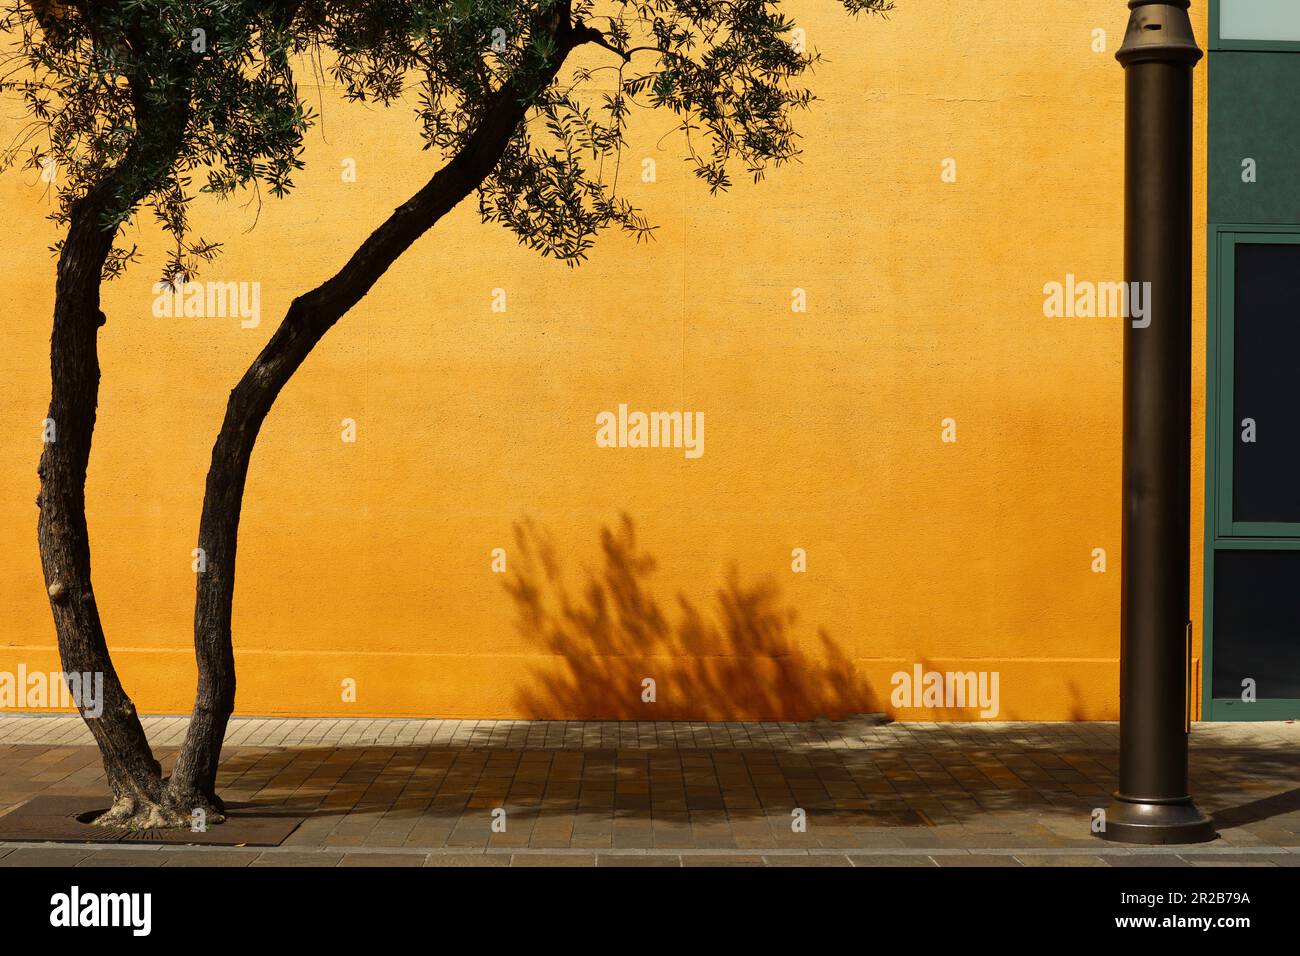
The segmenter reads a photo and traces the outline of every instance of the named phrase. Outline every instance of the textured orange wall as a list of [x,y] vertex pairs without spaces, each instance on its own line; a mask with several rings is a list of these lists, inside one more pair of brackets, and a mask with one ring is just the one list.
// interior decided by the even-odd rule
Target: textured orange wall
[[[1044,282],[1122,278],[1122,71],[1113,59],[1127,14],[1120,0],[953,5],[942,0],[901,0],[890,21],[850,21],[827,0],[797,0],[790,8],[827,60],[811,81],[821,101],[802,119],[804,161],[714,199],[689,174],[670,116],[638,114],[623,169],[626,192],[661,228],[650,246],[609,234],[578,271],[536,257],[466,204],[423,239],[319,346],[271,413],[254,458],[244,512],[235,614],[240,714],[795,718],[885,709],[907,718],[972,717],[975,713],[890,708],[890,674],[926,668],[999,672],[1002,720],[1117,717],[1121,319],[1045,319]],[[142,712],[187,712],[192,695],[192,557],[207,459],[228,392],[295,295],[331,274],[366,234],[432,172],[411,115],[346,106],[327,89],[295,196],[255,209],[198,203],[199,233],[229,246],[204,279],[261,282],[262,321],[154,318],[150,309],[163,246],[150,224],[132,231],[146,262],[106,289],[100,413],[88,489],[97,596],[117,663]],[[35,545],[35,469],[46,406],[53,267],[46,197],[30,172],[0,176],[0,205],[10,226],[2,290],[9,305],[0,340],[0,671],[58,666]],[[618,407],[705,413],[705,453],[596,447],[595,415]],[[1197,193],[1193,614],[1199,639],[1204,375],[1204,191]],[[1197,69],[1197,183],[1204,184],[1205,67]],[[6,140],[18,127],[12,100],[1,112]],[[657,183],[639,181],[642,158],[657,160]],[[508,574],[492,573],[492,549],[506,549]],[[1090,571],[1094,547],[1107,550],[1107,573]],[[792,289],[807,290],[807,313],[791,312]],[[807,549],[807,573],[791,571],[793,548]],[[643,677],[657,680],[657,702],[641,702]],[[956,419],[957,443],[941,442],[942,419]],[[342,419],[357,421],[357,442],[341,441]],[[941,181],[944,159],[956,159],[957,182]],[[342,182],[343,160],[356,160],[357,182]],[[490,309],[496,288],[506,290],[507,312]],[[1106,52],[1092,51],[1095,28],[1107,30]],[[1205,4],[1196,4],[1197,36],[1205,41]],[[342,700],[346,678],[357,681],[356,703]]]

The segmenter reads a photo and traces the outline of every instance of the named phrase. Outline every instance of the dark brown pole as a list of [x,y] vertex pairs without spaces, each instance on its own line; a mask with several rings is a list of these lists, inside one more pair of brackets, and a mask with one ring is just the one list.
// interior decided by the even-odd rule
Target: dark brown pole
[[1188,15],[1189,0],[1130,0],[1130,22],[1117,58],[1126,71],[1125,212],[1125,273],[1131,303],[1144,302],[1145,314],[1124,324],[1120,785],[1099,836],[1112,841],[1145,844],[1192,843],[1214,839],[1213,822],[1198,810],[1189,794],[1187,736],[1190,518],[1192,155],[1192,71],[1201,57]]

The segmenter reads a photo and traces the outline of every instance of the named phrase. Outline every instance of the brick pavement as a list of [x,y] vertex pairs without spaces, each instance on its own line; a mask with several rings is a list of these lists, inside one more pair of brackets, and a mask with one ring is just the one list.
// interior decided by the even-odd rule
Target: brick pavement
[[[392,720],[297,720],[248,718],[232,721],[219,785],[226,800],[300,808],[307,818],[281,847],[266,849],[0,843],[0,866],[31,865],[341,865],[523,866],[528,865],[1089,865],[1300,865],[1300,724],[1286,723],[1197,724],[1193,730],[1193,789],[1202,807],[1219,818],[1221,840],[1195,848],[1135,848],[1103,843],[1087,833],[1092,808],[1106,806],[1116,778],[1117,725],[1110,723],[989,723],[885,724],[869,718],[804,723],[568,722]],[[98,754],[77,717],[0,716],[0,815],[38,794],[96,795],[106,793]],[[185,728],[185,718],[155,717],[144,723],[163,763],[173,760]],[[505,810],[505,832],[493,832],[493,810]],[[805,829],[791,827],[801,810]]]

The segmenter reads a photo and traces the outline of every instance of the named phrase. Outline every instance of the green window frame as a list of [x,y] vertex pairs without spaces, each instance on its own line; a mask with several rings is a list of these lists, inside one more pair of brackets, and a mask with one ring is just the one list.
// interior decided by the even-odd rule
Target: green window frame
[[1300,538],[1300,522],[1251,522],[1235,520],[1233,514],[1233,462],[1238,424],[1234,387],[1235,297],[1235,249],[1238,244],[1277,244],[1300,245],[1300,227],[1220,227],[1216,229],[1218,261],[1210,264],[1217,272],[1217,341],[1213,350],[1217,354],[1216,373],[1209,379],[1215,391],[1215,408],[1219,411],[1217,431],[1217,452],[1214,459],[1214,487],[1217,504],[1214,530],[1219,538]]
[[1232,720],[1279,720],[1300,718],[1300,700],[1261,698],[1248,704],[1237,698],[1213,698],[1214,650],[1214,564],[1216,552],[1233,550],[1300,551],[1300,523],[1232,522],[1232,455],[1237,435],[1233,405],[1233,326],[1235,299],[1235,247],[1240,243],[1275,242],[1300,245],[1300,226],[1210,224],[1207,245],[1207,335],[1206,468],[1203,627],[1201,682],[1202,719],[1211,721]]
[[1222,0],[1210,0],[1209,13],[1209,49],[1224,51],[1255,51],[1300,52],[1300,40],[1253,40],[1222,37],[1220,31]]

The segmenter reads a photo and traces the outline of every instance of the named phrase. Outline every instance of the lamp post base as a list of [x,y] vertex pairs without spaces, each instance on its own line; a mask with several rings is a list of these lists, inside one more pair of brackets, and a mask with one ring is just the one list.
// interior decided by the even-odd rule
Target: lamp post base
[[1104,830],[1095,835],[1110,842],[1149,845],[1189,844],[1208,842],[1217,838],[1213,821],[1199,810],[1190,797],[1178,802],[1156,803],[1127,799],[1115,794],[1115,800],[1106,811]]

